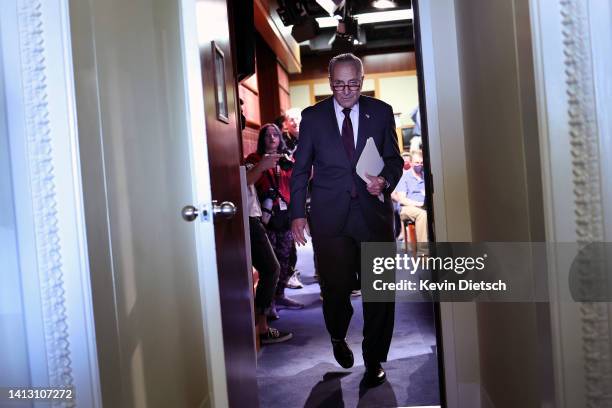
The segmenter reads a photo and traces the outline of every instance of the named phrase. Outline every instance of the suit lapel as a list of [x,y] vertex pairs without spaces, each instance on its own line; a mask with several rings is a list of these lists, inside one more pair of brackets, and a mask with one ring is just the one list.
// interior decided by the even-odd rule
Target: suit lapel
[[333,101],[333,96],[326,99],[330,102],[328,104],[329,106],[327,110],[331,116],[331,118],[337,139],[341,139],[341,135],[340,131],[338,127],[337,119],[335,111],[335,109]]
[[369,125],[370,115],[369,113],[367,99],[361,96],[359,100],[359,122],[357,140],[356,149],[353,164],[357,163],[358,160],[365,146],[366,142],[367,135],[369,134]]

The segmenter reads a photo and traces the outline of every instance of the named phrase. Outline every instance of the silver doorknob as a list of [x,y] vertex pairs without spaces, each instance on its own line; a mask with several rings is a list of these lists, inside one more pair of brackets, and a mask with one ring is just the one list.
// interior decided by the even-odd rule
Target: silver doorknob
[[187,205],[181,210],[181,214],[183,219],[188,222],[192,222],[193,221],[198,217],[199,213],[198,209],[195,207],[191,205]]
[[216,217],[220,217],[226,219],[231,219],[237,212],[237,208],[234,203],[229,201],[225,201],[218,205],[216,200],[213,200],[213,215]]

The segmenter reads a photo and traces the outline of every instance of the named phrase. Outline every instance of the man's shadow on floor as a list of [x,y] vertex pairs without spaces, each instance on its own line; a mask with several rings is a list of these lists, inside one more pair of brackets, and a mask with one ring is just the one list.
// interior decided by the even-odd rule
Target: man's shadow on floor
[[377,387],[371,388],[365,386],[363,379],[359,385],[359,402],[356,408],[384,408],[382,407],[395,408],[399,406],[392,385],[387,381]]
[[304,405],[304,408],[343,408],[344,406],[341,383],[342,378],[350,374],[350,372],[326,372],[323,377],[312,389]]
[[[323,377],[312,389],[304,405],[304,408],[345,408],[343,397],[341,379],[351,374],[350,372],[327,372]],[[392,386],[387,382],[375,388],[366,388],[362,380],[359,384],[359,399],[358,408],[383,407],[397,407],[398,405]]]

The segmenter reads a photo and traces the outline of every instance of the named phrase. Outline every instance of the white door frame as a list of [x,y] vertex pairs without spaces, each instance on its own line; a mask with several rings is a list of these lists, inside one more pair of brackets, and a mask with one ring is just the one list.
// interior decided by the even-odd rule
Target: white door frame
[[188,92],[186,103],[190,121],[188,126],[193,160],[192,164],[193,196],[202,198],[199,203],[194,203],[199,209],[208,209],[209,217],[200,216],[196,228],[196,246],[198,250],[198,262],[205,346],[208,372],[210,399],[209,406],[216,407],[228,407],[227,386],[218,276],[214,227],[211,211],[212,205],[212,198],[206,139],[205,111],[199,47],[199,39],[203,37],[197,31],[206,28],[197,26],[197,13],[207,12],[193,0],[181,0],[181,40],[183,45],[185,88]]
[[0,4],[1,49],[5,88],[5,98],[19,255],[19,261],[31,383],[23,386],[54,387],[74,387],[76,398],[65,406],[101,407],[99,382],[83,209],[74,96],[74,86],[67,0],[3,0]]
[[[472,242],[468,191],[459,62],[455,15],[454,0],[419,0],[419,18],[426,105],[430,163],[434,186],[433,203],[436,238],[438,242]],[[440,303],[441,326],[436,329],[441,331],[443,355],[446,400],[448,408],[480,408],[480,377],[476,311],[475,303],[444,303]]]
[[[548,242],[576,242],[581,236],[594,241],[611,241],[612,235],[612,163],[609,159],[612,154],[612,84],[608,69],[612,61],[612,6],[609,1],[587,0],[529,0],[536,88],[546,235]],[[458,63],[454,0],[420,0],[419,5],[430,146],[430,157],[435,188],[434,205],[438,241],[471,241],[469,206],[465,170],[459,163],[465,163],[460,77]],[[609,363],[612,359],[612,307],[609,303],[588,305],[566,302],[551,303],[551,315],[556,398],[555,405],[561,408],[579,406],[608,406],[611,398]],[[480,382],[476,312],[472,304],[451,304],[441,304],[447,404],[449,408],[480,405]],[[553,299],[558,295],[558,281],[562,273],[559,254],[551,254],[558,263],[549,263],[549,290]],[[596,341],[589,337],[592,332],[610,333]],[[581,170],[578,174],[572,172],[572,165]],[[588,376],[588,371],[602,374]],[[465,229],[455,223],[465,223]]]

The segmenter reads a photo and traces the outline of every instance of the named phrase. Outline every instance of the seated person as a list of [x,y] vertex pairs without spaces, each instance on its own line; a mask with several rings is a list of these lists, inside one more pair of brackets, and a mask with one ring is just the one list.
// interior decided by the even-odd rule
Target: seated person
[[417,242],[424,243],[428,242],[427,221],[427,212],[424,207],[425,195],[425,187],[423,167],[423,159],[421,151],[413,151],[411,154],[411,166],[409,170],[405,171],[403,175],[391,196],[394,201],[400,204],[400,217],[402,221],[408,219],[415,222],[415,226],[417,238]]

